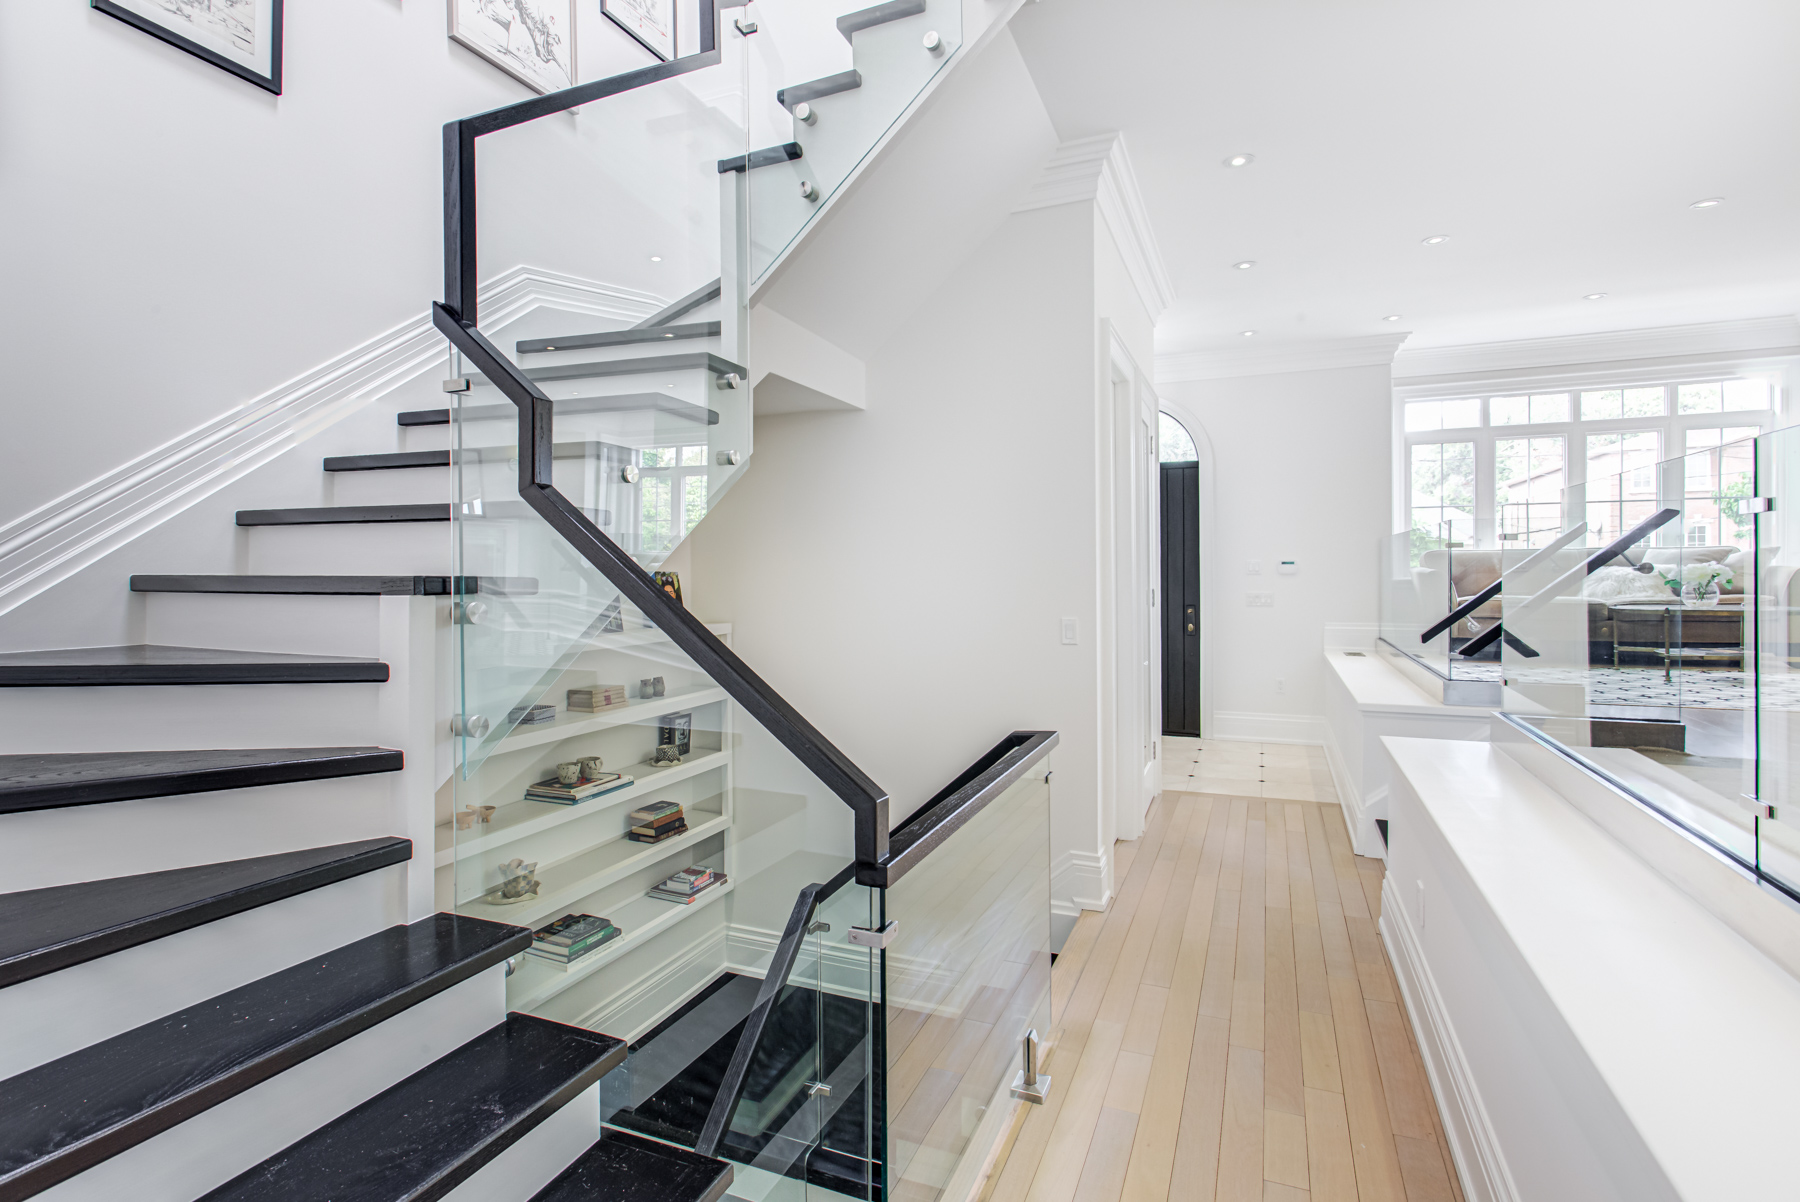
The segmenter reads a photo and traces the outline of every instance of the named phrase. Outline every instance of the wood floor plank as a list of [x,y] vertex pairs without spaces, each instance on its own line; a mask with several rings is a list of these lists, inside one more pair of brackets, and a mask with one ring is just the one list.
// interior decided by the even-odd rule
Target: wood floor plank
[[[1140,1113],[1152,1063],[1151,1055],[1122,1051],[1118,1055],[1104,1101],[1104,1107],[1136,1114]],[[1121,1169],[1121,1183],[1124,1177]]]
[[1241,798],[1233,798],[1230,803],[1225,852],[1222,863],[1219,886],[1220,890],[1241,891],[1243,884],[1244,855],[1243,850],[1245,828],[1248,818],[1248,800]]
[[1312,1202],[1360,1202],[1344,1096],[1336,1093],[1308,1088],[1306,1094],[1309,1180]]
[[1067,1085],[1068,1092],[1028,1192],[1028,1202],[1071,1202],[1100,1116],[1123,1034],[1122,1024],[1095,1020],[1080,1062]]
[[1264,1165],[1263,1174],[1265,1180],[1300,1189],[1310,1188],[1306,1144],[1306,1124],[1303,1116],[1275,1110],[1265,1110],[1263,1138]]
[[1356,969],[1344,921],[1344,914],[1338,895],[1337,881],[1330,862],[1330,855],[1318,806],[1309,806],[1305,814],[1308,847],[1311,864],[1316,913],[1328,976],[1356,977]]
[[1264,1113],[1262,1103],[1262,1054],[1260,1050],[1234,1044],[1229,1048],[1219,1160],[1217,1202],[1260,1202],[1264,1177]]
[[1441,1157],[1435,1138],[1422,1139],[1396,1135],[1395,1141],[1407,1202],[1454,1202],[1449,1173]]
[[[1128,1021],[1156,931],[1161,919],[1163,906],[1174,876],[1175,859],[1159,854],[1142,895],[1096,1015],[1097,1019],[1124,1024]],[[1174,807],[1163,845],[1178,844],[1195,811],[1192,807]]]
[[1211,805],[1198,797],[1185,803],[1190,813],[1174,874],[1169,904],[1164,907],[1144,969],[1143,980],[1150,985],[1166,986],[1171,983],[1183,933],[1187,910],[1186,902],[1201,859],[1211,811]]
[[1383,874],[1379,868],[1372,869],[1366,866],[1360,868],[1359,872],[1368,908],[1372,917],[1378,921],[1381,915],[1381,893]]
[[1067,1007],[1069,998],[1086,965],[1088,958],[1104,924],[1105,914],[1099,911],[1082,910],[1055,962],[1052,973],[1052,1005],[1053,1025],[1060,1023]]
[[1299,1015],[1304,1086],[1309,1089],[1319,1089],[1341,1094],[1343,1089],[1338,1061],[1335,1032],[1331,1015],[1302,1010]]
[[1220,1197],[1217,1191],[1227,1072],[1230,1050],[1228,1020],[1201,1014],[1196,1021],[1172,1176],[1179,1183],[1184,1202],[1215,1202]]
[[1238,943],[1234,966],[1232,1013],[1232,1043],[1237,1046],[1262,1050],[1264,1045],[1264,997],[1265,941],[1264,907],[1265,839],[1264,802],[1251,802],[1248,809],[1243,864],[1243,885],[1239,895]]
[[1354,978],[1332,977],[1330,982],[1333,998],[1334,1031],[1337,1038],[1340,1069],[1344,1085],[1344,1104],[1349,1127],[1360,1202],[1405,1202],[1387,1110],[1359,984]]
[[1154,1053],[1161,1030],[1162,1017],[1167,1004],[1169,989],[1143,982],[1139,987],[1125,1030],[1123,1050],[1127,1052],[1149,1054]]
[[1263,1197],[1263,1202],[1309,1202],[1309,1195],[1307,1191],[1294,1188],[1274,1182],[1265,1182],[1265,1191]]
[[1433,1139],[1437,1120],[1436,1109],[1421,1063],[1416,1054],[1404,1016],[1396,1004],[1364,997],[1378,1067],[1381,1075],[1391,1126],[1395,1134],[1420,1139]]
[[1454,1202],[1465,1202],[1465,1196],[1454,1159],[1449,1149],[1441,1123],[1436,1130],[1436,1140],[1441,1163],[1445,1166],[1451,1189]]
[[1391,981],[1385,952],[1373,919],[1346,915],[1344,920],[1357,972],[1365,997],[1392,1003],[1398,1000]]
[[1091,1145],[1073,1195],[1074,1202],[1118,1202],[1138,1116],[1134,1113],[1104,1107],[1098,1116]]
[[1304,1114],[1302,1054],[1291,919],[1287,909],[1265,908],[1264,1004],[1265,1108],[1299,1116]]

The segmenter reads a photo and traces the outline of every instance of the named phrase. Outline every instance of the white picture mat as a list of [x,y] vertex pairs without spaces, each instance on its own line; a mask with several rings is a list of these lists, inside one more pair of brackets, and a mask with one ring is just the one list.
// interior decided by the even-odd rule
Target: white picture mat
[[575,39],[575,0],[448,0],[449,36],[541,94],[571,87],[576,82]]
[[675,52],[676,8],[675,0],[601,0],[602,12],[625,28],[666,61],[673,59]]
[[272,54],[274,31],[273,0],[197,0],[112,0],[119,7],[201,47],[266,76],[272,74]]

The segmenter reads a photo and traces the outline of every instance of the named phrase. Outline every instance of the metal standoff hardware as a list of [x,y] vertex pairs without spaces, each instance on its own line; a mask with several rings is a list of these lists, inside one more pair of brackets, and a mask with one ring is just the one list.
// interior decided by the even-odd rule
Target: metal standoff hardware
[[625,484],[633,484],[637,483],[640,477],[639,469],[634,465],[628,465],[624,466],[621,472],[621,478]]
[[802,198],[808,201],[817,201],[819,198],[819,192],[816,186],[812,182],[804,180],[800,182],[799,191]]
[[930,31],[925,34],[922,40],[923,47],[933,55],[942,53],[945,48],[945,43],[937,31]]
[[800,102],[794,106],[792,112],[795,119],[804,124],[811,125],[815,124],[818,118],[817,112],[808,102]]
[[831,924],[823,921],[815,921],[810,923],[806,928],[806,934],[810,934],[829,933],[832,929]]
[[825,1082],[809,1082],[805,1087],[808,1097],[830,1097],[832,1092],[830,1085]]
[[457,624],[477,625],[483,622],[488,612],[488,604],[479,600],[470,600],[459,603],[455,608]]
[[878,929],[853,926],[849,929],[848,938],[851,944],[872,949],[884,949],[890,945],[897,936],[898,928],[897,920],[891,920]]
[[1775,808],[1773,804],[1762,800],[1757,796],[1749,794],[1740,794],[1742,804],[1754,815],[1761,818],[1775,819]]
[[734,26],[742,36],[749,36],[758,32],[759,27],[756,22],[752,21],[747,22],[740,18],[734,18],[733,22]]
[[716,387],[721,390],[728,390],[740,388],[744,383],[743,377],[735,373],[727,373],[719,376],[716,382]]
[[1738,500],[1738,513],[1765,513],[1775,511],[1775,499],[1771,497],[1749,497]]
[[742,462],[741,452],[734,450],[723,450],[717,453],[717,463],[721,466],[736,466]]
[[453,715],[450,721],[451,734],[464,735],[477,738],[485,737],[491,728],[490,720],[478,714],[469,716]]
[[1023,1039],[1023,1068],[1017,1075],[1010,1091],[1012,1097],[1028,1102],[1041,1105],[1045,1102],[1051,1082],[1050,1075],[1041,1075],[1036,1071],[1038,1059],[1038,1038],[1036,1029],[1027,1031]]
[[442,384],[443,391],[447,393],[462,393],[470,391],[472,384],[472,378],[465,376],[460,376],[444,380]]

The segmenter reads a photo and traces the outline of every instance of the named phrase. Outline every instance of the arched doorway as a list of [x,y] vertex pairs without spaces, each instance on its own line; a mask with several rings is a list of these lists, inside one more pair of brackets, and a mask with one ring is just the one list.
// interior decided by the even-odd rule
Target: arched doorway
[[1182,423],[1166,411],[1159,414],[1160,501],[1162,618],[1162,727],[1165,735],[1201,737],[1201,640],[1199,466],[1195,441]]

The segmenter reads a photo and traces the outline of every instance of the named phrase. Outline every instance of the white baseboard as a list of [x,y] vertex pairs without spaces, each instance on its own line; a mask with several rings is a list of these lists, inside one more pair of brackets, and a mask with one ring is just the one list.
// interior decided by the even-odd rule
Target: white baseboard
[[1220,712],[1215,714],[1207,737],[1221,740],[1304,745],[1324,745],[1327,737],[1327,724],[1322,716],[1240,712]]
[[[0,527],[0,614],[5,614],[385,394],[432,370],[447,370],[447,347],[424,313],[86,483]],[[502,274],[481,287],[484,327],[498,328],[542,305],[607,319],[635,321],[658,310],[665,301],[645,293],[522,265]]]
[[1111,865],[1110,858],[1098,853],[1067,851],[1059,856],[1053,866],[1051,876],[1052,913],[1065,917],[1078,916],[1082,910],[1104,911],[1112,896]]
[[[721,930],[697,940],[650,972],[616,990],[586,1011],[575,1024],[631,1041],[640,1038],[725,970],[727,935]],[[645,947],[655,947],[654,940]]]
[[1356,854],[1386,860],[1386,848],[1375,825],[1371,811],[1379,807],[1379,812],[1385,813],[1386,786],[1381,786],[1364,796],[1346,762],[1328,723],[1325,744],[1326,759],[1351,838],[1352,848]]
[[1423,947],[1391,878],[1383,882],[1380,928],[1417,1038],[1433,1093],[1437,1101],[1456,1171],[1469,1202],[1521,1202],[1469,1066],[1425,958]]

